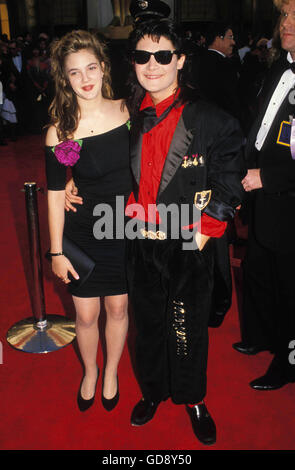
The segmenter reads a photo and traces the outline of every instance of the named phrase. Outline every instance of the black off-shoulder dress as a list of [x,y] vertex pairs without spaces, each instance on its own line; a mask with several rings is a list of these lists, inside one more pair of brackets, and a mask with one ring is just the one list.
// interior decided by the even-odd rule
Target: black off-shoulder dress
[[[129,164],[129,131],[127,125],[124,124],[105,133],[84,138],[80,140],[81,146],[79,159],[72,168],[72,174],[80,195],[83,199],[83,205],[75,205],[77,212],[65,212],[64,234],[75,243],[96,262],[95,268],[85,283],[78,287],[71,282],[68,286],[70,293],[78,297],[96,297],[122,294],[127,293],[124,228],[122,232],[122,220],[124,222],[124,210],[125,204],[131,191],[131,176]],[[53,147],[45,146],[47,186],[49,190],[64,190],[67,176],[67,167],[57,159]],[[96,215],[92,215],[95,207]]]

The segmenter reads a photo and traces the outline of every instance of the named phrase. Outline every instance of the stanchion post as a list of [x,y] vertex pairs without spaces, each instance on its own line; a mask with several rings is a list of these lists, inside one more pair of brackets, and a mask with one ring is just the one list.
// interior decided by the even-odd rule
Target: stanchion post
[[44,294],[43,279],[43,272],[41,258],[40,254],[41,252],[40,236],[38,211],[37,186],[35,182],[29,182],[24,184],[25,197],[26,203],[27,221],[29,244],[33,283],[31,294],[32,294],[32,302],[33,314],[36,321],[37,327],[42,328],[46,327],[47,322],[46,318]]
[[37,186],[35,182],[24,184],[27,218],[30,256],[32,271],[32,280],[33,284],[30,290],[33,313],[33,317],[28,318],[19,322],[10,328],[7,334],[7,342],[14,348],[25,352],[38,353],[46,353],[54,351],[66,346],[72,342],[75,337],[75,323],[63,316],[53,315],[46,315],[44,295],[42,262],[41,259],[41,249],[37,197]]

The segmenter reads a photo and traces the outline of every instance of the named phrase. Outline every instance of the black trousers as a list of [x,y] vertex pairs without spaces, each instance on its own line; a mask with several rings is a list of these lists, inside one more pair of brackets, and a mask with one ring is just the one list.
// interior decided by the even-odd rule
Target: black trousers
[[208,324],[213,284],[213,248],[210,240],[203,251],[183,251],[181,240],[161,240],[137,239],[128,242],[128,276],[129,290],[137,333],[136,346],[136,355],[137,377],[144,397],[153,401],[162,401],[169,397],[177,404],[196,403],[203,399],[206,393],[206,377],[208,346]]
[[251,346],[259,346],[274,353],[275,357],[273,363],[282,376],[290,381],[295,381],[295,366],[290,363],[289,357],[292,350],[289,346],[291,341],[295,341],[295,278],[294,274],[295,262],[295,252],[285,253],[277,252],[263,246],[256,240],[252,230],[249,234],[247,251],[243,265],[243,306],[241,314],[241,331],[242,341]]

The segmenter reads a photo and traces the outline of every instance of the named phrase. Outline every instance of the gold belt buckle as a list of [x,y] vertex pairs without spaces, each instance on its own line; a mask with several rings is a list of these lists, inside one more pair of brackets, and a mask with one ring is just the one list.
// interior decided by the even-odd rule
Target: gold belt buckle
[[140,231],[143,237],[146,238],[147,238],[147,233],[148,233],[145,229],[141,228],[143,229],[140,229]]
[[147,232],[147,234],[148,238],[153,240],[157,239],[157,235],[156,232],[154,232],[150,230]]
[[166,232],[160,231],[155,232],[151,230],[148,231],[144,229],[142,229],[140,230],[143,237],[146,238],[154,240],[165,240],[167,237],[165,233]]
[[167,238],[165,232],[161,231],[157,231],[156,234],[157,239],[160,240],[165,240]]

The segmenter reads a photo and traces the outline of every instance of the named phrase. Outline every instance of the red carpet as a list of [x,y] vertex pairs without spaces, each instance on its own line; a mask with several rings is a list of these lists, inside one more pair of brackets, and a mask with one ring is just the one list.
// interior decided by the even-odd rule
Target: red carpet
[[[82,369],[73,344],[54,353],[37,355],[13,350],[6,341],[7,330],[17,322],[32,315],[28,286],[30,268],[24,194],[21,190],[25,181],[36,181],[39,187],[45,187],[44,169],[41,136],[21,138],[7,147],[0,147],[0,163],[2,180],[0,188],[1,212],[1,301],[0,338],[3,348],[3,364],[0,364],[1,398],[0,449],[13,450],[59,450],[138,450],[207,450],[193,435],[188,417],[183,406],[175,406],[169,401],[162,404],[152,422],[141,428],[130,427],[130,416],[133,406],[141,396],[133,372],[127,344],[120,364],[119,373],[121,398],[118,407],[111,413],[106,412],[100,403],[101,383],[100,378],[95,405],[85,414],[79,412],[76,405],[76,395],[81,379]],[[256,392],[248,386],[249,381],[263,374],[272,358],[269,353],[261,353],[255,357],[247,357],[239,354],[232,349],[232,343],[240,339],[236,298],[234,292],[233,305],[220,329],[210,331],[210,345],[208,371],[208,392],[206,403],[214,418],[217,426],[217,443],[208,450],[259,450],[295,449],[294,393],[295,383],[275,392]],[[73,315],[71,300],[63,287],[53,281],[48,265],[43,262],[46,314]],[[40,192],[38,196],[42,246],[43,253],[48,247],[46,196]],[[98,358],[99,367],[103,368],[103,355],[100,348]],[[133,333],[132,325],[128,343],[132,345]]]

